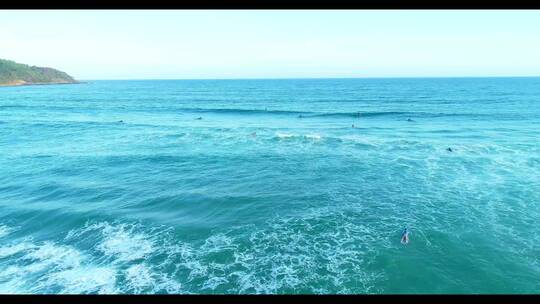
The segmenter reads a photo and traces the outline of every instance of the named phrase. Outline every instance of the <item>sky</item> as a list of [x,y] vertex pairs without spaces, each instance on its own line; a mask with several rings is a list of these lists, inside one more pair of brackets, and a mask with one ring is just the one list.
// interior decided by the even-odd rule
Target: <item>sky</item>
[[0,58],[33,65],[57,68],[81,80],[114,79],[283,78],[396,77],[523,76],[540,76],[540,11],[493,10],[289,10],[60,10],[1,10],[0,15]]

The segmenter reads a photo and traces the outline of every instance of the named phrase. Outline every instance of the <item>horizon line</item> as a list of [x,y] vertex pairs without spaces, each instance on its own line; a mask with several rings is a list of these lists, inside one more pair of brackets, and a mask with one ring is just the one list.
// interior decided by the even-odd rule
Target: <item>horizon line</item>
[[178,80],[308,80],[341,79],[434,79],[432,78],[443,79],[468,78],[540,78],[540,75],[514,75],[512,76],[380,76],[358,77],[276,77],[262,78],[258,77],[248,78],[117,78],[85,79],[76,79],[80,81],[143,81],[154,80],[165,81],[169,80],[173,81]]

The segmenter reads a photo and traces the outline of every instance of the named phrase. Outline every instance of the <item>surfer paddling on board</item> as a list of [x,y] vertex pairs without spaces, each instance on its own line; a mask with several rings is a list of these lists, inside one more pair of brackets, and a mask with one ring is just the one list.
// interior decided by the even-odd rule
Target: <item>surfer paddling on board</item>
[[408,244],[409,240],[409,232],[408,228],[405,228],[402,233],[401,239],[401,243],[404,244]]

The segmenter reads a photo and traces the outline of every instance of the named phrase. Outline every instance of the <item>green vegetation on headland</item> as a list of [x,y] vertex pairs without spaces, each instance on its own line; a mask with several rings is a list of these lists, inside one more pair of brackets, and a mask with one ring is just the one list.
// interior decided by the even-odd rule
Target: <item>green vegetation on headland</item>
[[66,73],[52,68],[31,66],[25,64],[21,64],[8,60],[0,59],[0,86],[36,85],[43,84],[62,84],[79,83],[75,79]]

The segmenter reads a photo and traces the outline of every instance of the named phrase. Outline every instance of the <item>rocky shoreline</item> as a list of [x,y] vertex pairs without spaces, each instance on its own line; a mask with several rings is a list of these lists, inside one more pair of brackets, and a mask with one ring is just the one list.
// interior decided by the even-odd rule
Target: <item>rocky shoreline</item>
[[74,81],[76,82],[54,82],[34,83],[22,81],[13,81],[15,82],[4,83],[0,83],[0,87],[10,87],[25,86],[44,85],[58,85],[63,84],[61,85],[74,84],[82,84],[86,82]]
[[11,60],[0,59],[0,86],[6,87],[13,86],[39,85],[60,84],[71,84],[80,83],[75,79],[66,73],[56,69],[47,67],[30,66],[30,65],[18,63]]

